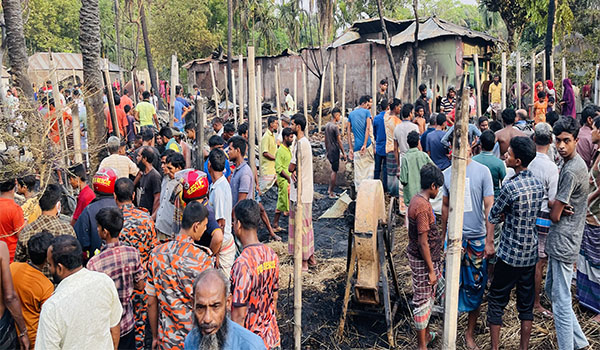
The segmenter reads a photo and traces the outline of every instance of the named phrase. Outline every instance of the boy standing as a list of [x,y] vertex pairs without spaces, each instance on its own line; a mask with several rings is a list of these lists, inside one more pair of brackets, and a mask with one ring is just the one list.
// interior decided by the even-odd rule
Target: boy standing
[[418,337],[418,349],[425,350],[433,335],[429,334],[429,320],[435,299],[437,282],[441,278],[443,235],[443,231],[438,231],[435,222],[435,217],[429,200],[435,198],[444,182],[443,174],[435,165],[430,163],[423,166],[420,171],[420,183],[421,191],[413,197],[408,208],[409,231],[408,229],[409,241],[407,249],[409,264],[412,271],[414,315],[414,319]]
[[576,151],[579,129],[576,119],[562,116],[554,125],[553,132],[556,139],[556,149],[564,161],[564,166],[560,169],[557,191],[554,202],[548,203],[551,208],[550,217],[552,224],[549,231],[546,244],[546,252],[548,256],[548,268],[546,282],[546,292],[551,300],[559,349],[581,349],[589,345],[573,310],[571,295],[571,283],[574,264],[578,256],[582,240],[587,208],[587,200],[589,185],[587,165]]
[[[536,155],[535,145],[531,139],[526,137],[516,137],[511,139],[506,160],[507,165],[514,170],[516,174],[503,184],[488,217],[490,223],[497,224],[504,220],[503,230],[500,236],[493,280],[488,295],[488,309],[487,316],[490,329],[492,350],[497,350],[499,346],[500,331],[504,309],[509,302],[512,289],[516,284],[517,294],[517,307],[521,324],[521,334],[520,349],[528,349],[533,317],[533,309],[535,294],[535,268],[538,258],[536,221],[544,195],[544,188],[542,184],[527,168]],[[489,227],[486,243],[486,252],[489,257],[494,253],[494,229]]]
[[418,149],[419,141],[420,137],[417,131],[411,131],[407,137],[408,146],[410,147],[406,154],[402,157],[399,175],[399,180],[403,186],[404,202],[408,208],[412,198],[420,189],[421,178],[420,177],[420,171],[424,165],[432,162],[428,155]]
[[283,141],[276,153],[275,166],[277,177],[278,195],[275,213],[273,221],[273,229],[275,232],[279,232],[283,230],[278,224],[282,211],[287,217],[289,210],[289,187],[291,180],[288,170],[292,157],[290,149],[294,139],[294,134],[291,128],[283,128],[282,133]]
[[337,107],[332,110],[332,120],[325,125],[325,143],[327,154],[327,158],[331,165],[332,171],[330,177],[330,182],[328,192],[330,198],[336,198],[334,191],[335,186],[339,169],[340,152],[341,152],[343,161],[346,158],[342,143],[338,125],[341,116],[341,112]]

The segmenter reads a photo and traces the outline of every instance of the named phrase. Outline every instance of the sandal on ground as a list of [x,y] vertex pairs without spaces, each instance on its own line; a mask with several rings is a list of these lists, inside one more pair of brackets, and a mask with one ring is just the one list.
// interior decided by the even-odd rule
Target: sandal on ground
[[431,339],[427,342],[427,346],[428,346],[433,343],[436,338],[437,334],[436,332],[432,331],[429,332],[430,338]]

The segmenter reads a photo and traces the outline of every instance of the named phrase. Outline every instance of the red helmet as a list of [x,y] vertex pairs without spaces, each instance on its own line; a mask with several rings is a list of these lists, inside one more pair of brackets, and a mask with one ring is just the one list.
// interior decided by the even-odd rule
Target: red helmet
[[93,190],[97,193],[104,194],[113,194],[114,192],[116,180],[119,179],[115,170],[111,168],[100,168],[97,172],[92,179]]
[[190,201],[200,199],[204,197],[208,194],[209,185],[207,176],[204,172],[197,170],[193,170],[185,174],[182,179],[183,190],[182,194],[182,198],[186,203]]

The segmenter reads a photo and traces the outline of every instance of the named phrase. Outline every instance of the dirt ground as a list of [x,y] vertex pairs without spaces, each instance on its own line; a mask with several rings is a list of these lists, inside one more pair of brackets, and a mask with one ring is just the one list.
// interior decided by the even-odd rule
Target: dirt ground
[[[350,225],[345,218],[316,220],[320,215],[333,204],[334,200],[324,197],[313,202],[313,219],[316,255],[319,265],[303,276],[302,349],[388,349],[385,320],[382,311],[380,317],[367,317],[349,316],[346,322],[346,329],[343,337],[339,340],[337,332],[341,313],[346,272],[346,258],[348,233]],[[402,295],[398,296],[392,291],[392,302],[399,300],[399,307],[395,317],[395,336],[398,349],[415,349],[417,344],[409,304],[412,297],[411,273],[406,257],[407,233],[404,228],[396,228],[395,233],[394,259]],[[287,232],[280,232],[283,242],[272,242],[267,243],[277,252],[280,259],[280,289],[278,309],[278,320],[282,342],[282,349],[293,349],[293,260],[287,250]],[[530,349],[545,350],[557,349],[556,337],[552,320],[540,318],[536,314],[531,338]],[[501,336],[501,348],[507,350],[518,349],[519,339],[519,325],[514,296],[506,309]],[[592,345],[590,349],[600,349],[600,325],[590,322],[593,313],[579,308],[578,302],[574,301],[574,307],[583,329]],[[476,341],[482,349],[489,349],[489,331],[484,317],[488,305],[484,302],[478,324]],[[443,329],[443,315],[437,315],[432,318],[432,330],[437,331],[437,338],[433,343],[431,349],[441,349],[441,340]],[[270,218],[273,216],[277,192],[273,189],[261,197]],[[466,314],[459,316],[457,344],[459,349],[465,349],[463,332],[466,328]],[[325,196],[327,190],[327,186],[315,185],[315,192]],[[261,240],[268,240],[268,234],[263,227],[259,233]],[[281,217],[280,227],[287,227],[287,217]],[[542,300],[548,308],[548,300]]]

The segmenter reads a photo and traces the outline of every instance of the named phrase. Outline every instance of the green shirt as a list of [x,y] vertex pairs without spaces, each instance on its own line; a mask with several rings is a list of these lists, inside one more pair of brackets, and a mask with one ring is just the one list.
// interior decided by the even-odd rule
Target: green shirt
[[275,166],[275,170],[277,174],[277,178],[278,184],[281,180],[286,182],[288,181],[279,174],[283,172],[289,176],[288,168],[292,158],[292,154],[288,147],[285,146],[285,144],[281,144],[281,146],[277,149],[276,153]]
[[400,171],[400,181],[403,185],[404,203],[408,206],[413,196],[419,192],[421,188],[420,177],[420,170],[425,164],[432,163],[432,161],[428,155],[417,148],[411,148],[402,156]]
[[136,105],[135,109],[139,114],[139,118],[140,126],[150,126],[154,125],[153,116],[156,112],[155,107],[150,103],[146,101],[142,101]]
[[472,159],[477,162],[481,164],[486,166],[490,171],[492,178],[494,190],[494,198],[498,198],[497,197],[499,193],[502,181],[506,175],[506,168],[504,162],[495,156],[494,156],[492,152],[482,151],[481,153],[473,157]]
[[272,155],[275,155],[277,151],[277,147],[274,135],[271,131],[267,129],[264,134],[261,141],[260,148],[260,167],[261,175],[276,175],[275,165],[275,161],[270,160],[266,158],[263,154],[267,152]]

